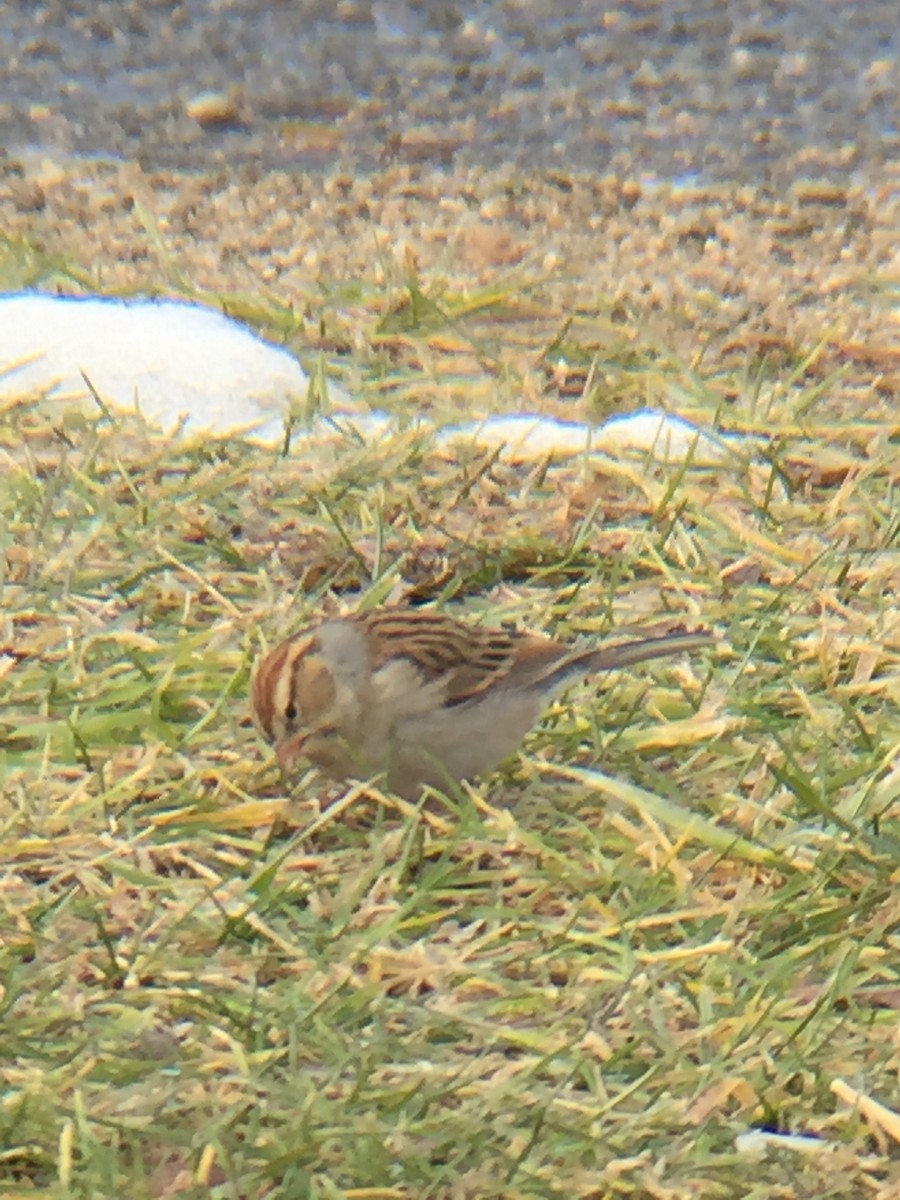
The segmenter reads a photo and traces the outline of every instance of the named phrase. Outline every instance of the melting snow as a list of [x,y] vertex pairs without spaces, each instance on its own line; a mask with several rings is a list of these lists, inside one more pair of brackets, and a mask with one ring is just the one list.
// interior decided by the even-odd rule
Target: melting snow
[[[248,434],[259,440],[276,441],[283,437],[283,415],[291,404],[304,405],[310,380],[291,353],[262,339],[241,324],[216,311],[188,302],[64,297],[30,293],[0,295],[0,402],[40,393],[53,403],[94,406],[84,375],[111,408],[133,411],[137,404],[146,419],[168,431],[183,420],[185,431],[223,435]],[[524,459],[597,452],[617,455],[631,451],[663,460],[711,464],[728,457],[744,439],[703,431],[680,417],[650,408],[593,426],[530,414],[498,415],[479,421],[448,425],[437,431],[440,441],[451,442],[463,438],[488,447],[504,445],[509,455]],[[354,426],[369,438],[395,429],[397,420],[384,412],[360,412],[340,386],[329,384],[329,397],[338,419],[345,412]],[[317,426],[312,433],[297,431],[292,445],[299,450],[307,440],[339,435],[337,423]]]

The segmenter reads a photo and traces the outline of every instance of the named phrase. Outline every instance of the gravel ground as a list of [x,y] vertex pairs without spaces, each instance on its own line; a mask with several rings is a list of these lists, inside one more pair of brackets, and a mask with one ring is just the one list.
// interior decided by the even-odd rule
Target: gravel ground
[[[747,380],[793,370],[809,356],[809,375],[843,371],[858,415],[900,394],[900,354],[897,350],[900,206],[897,191],[807,183],[779,195],[748,187],[646,188],[629,178],[523,174],[512,169],[452,171],[398,164],[373,176],[236,169],[195,173],[44,159],[9,182],[0,204],[0,227],[13,239],[5,260],[0,245],[0,288],[40,283],[49,262],[75,262],[105,291],[182,294],[188,284],[241,313],[240,297],[266,296],[303,317],[302,344],[344,357],[365,374],[387,370],[378,321],[405,296],[411,270],[428,296],[472,296],[492,287],[505,297],[495,323],[473,327],[472,318],[435,350],[463,380],[484,376],[484,354],[460,362],[461,338],[502,347],[500,368],[527,382],[510,404],[529,408],[545,396],[540,384],[526,385],[543,350],[567,318],[574,318],[573,340],[616,360],[666,347],[686,364],[702,359],[705,375],[720,369]],[[419,359],[419,372],[433,370],[426,357]]]
[[651,0],[614,7],[582,0],[486,0],[480,3],[302,0],[292,3],[143,0],[19,0],[2,6],[0,41],[6,85],[0,97],[0,144],[137,160],[147,169],[208,167],[247,161],[263,167],[379,169],[395,160],[458,168],[514,166],[677,178],[783,184],[812,173],[855,179],[899,158],[898,79],[900,36],[896,0],[799,0],[761,5],[755,0]]

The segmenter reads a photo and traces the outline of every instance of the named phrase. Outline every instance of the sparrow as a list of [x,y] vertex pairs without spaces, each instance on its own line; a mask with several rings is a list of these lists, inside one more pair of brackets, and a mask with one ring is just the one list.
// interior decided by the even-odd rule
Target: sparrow
[[414,800],[426,785],[444,789],[450,784],[489,772],[513,752],[553,698],[574,681],[592,673],[627,667],[655,657],[699,650],[714,642],[709,631],[669,630],[663,634],[601,646],[572,646],[537,633],[476,627],[437,611],[403,608],[383,608],[315,623],[270,651],[259,663],[252,681],[252,713],[257,728],[274,747],[283,771],[290,772],[302,757],[334,780],[364,780],[383,774],[392,792]]

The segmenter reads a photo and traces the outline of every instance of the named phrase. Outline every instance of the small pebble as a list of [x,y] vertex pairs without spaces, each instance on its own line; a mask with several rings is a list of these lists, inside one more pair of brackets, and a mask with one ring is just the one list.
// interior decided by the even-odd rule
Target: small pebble
[[239,108],[235,100],[223,92],[206,91],[198,94],[188,101],[185,107],[186,114],[205,128],[233,126],[241,123]]

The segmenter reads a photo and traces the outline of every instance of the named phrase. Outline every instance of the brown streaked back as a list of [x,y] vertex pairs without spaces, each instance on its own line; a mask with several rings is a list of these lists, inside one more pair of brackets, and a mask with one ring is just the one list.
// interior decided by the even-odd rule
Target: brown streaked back
[[364,627],[369,639],[372,667],[377,670],[398,655],[412,661],[429,681],[444,680],[446,687],[446,702],[450,705],[464,703],[475,698],[507,675],[513,666],[525,635],[464,623],[444,613],[398,607],[394,609],[374,610],[349,618]]

